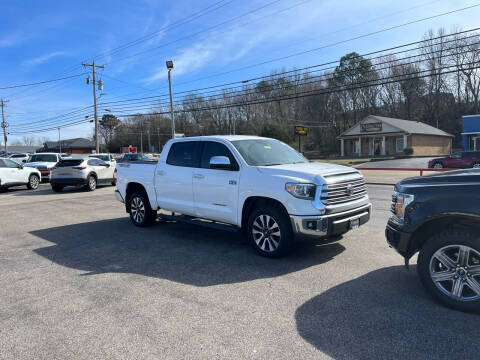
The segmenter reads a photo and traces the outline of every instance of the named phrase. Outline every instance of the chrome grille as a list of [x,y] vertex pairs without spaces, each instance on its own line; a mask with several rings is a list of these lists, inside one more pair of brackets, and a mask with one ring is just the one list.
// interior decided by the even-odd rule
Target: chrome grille
[[357,200],[362,198],[367,195],[366,183],[363,177],[358,179],[358,178],[337,182],[329,183],[323,186],[320,200],[326,205],[335,205],[349,202]]
[[397,201],[397,197],[394,193],[394,195],[392,195],[392,199],[391,210],[392,213],[396,214],[396,207]]

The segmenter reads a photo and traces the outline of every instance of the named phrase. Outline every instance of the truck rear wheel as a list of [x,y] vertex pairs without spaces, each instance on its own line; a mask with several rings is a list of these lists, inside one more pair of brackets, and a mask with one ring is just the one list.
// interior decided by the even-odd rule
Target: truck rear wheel
[[480,236],[464,230],[450,230],[435,235],[428,239],[421,250],[418,259],[417,269],[422,283],[431,295],[440,302],[451,308],[462,311],[480,311]]
[[129,201],[129,208],[130,218],[134,225],[140,227],[147,227],[153,225],[155,221],[157,216],[156,212],[152,210],[146,194],[142,192],[135,192],[130,196]]
[[291,249],[293,242],[293,235],[292,226],[289,218],[285,211],[277,206],[270,205],[266,205],[254,209],[250,214],[247,224],[247,235],[251,243],[257,251],[263,256],[274,258],[280,257],[286,255]]

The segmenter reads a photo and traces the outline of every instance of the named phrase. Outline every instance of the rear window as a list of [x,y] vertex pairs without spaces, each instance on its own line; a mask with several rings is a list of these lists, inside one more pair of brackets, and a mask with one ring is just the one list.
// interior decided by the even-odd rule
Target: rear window
[[195,165],[197,142],[189,141],[183,141],[172,144],[167,159],[167,164],[177,166],[190,167],[194,167]]
[[56,167],[69,167],[78,166],[84,161],[82,160],[62,160],[56,164]]
[[57,156],[52,154],[35,154],[34,156],[33,154],[29,160],[29,162],[57,162]]
[[110,161],[110,159],[109,155],[89,155],[90,158],[97,158],[104,161]]

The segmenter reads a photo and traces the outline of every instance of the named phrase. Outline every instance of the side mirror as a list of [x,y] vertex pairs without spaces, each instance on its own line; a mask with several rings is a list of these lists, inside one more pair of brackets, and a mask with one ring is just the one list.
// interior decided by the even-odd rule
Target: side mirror
[[110,164],[109,163],[105,163],[105,165],[104,166],[108,168],[110,167]]
[[24,167],[24,165],[23,164],[19,164],[18,168],[21,169],[25,168]]
[[23,158],[22,163],[26,163],[27,161],[28,160],[24,159]]
[[210,164],[210,169],[214,169],[229,170],[232,168],[231,163],[228,157],[224,156],[215,156],[210,159],[209,166]]

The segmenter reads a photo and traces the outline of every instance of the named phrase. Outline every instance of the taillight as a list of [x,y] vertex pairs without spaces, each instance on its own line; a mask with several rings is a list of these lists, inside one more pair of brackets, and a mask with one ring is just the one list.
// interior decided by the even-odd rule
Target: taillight
[[80,170],[85,170],[86,168],[86,166],[78,166],[76,167],[72,167],[73,169]]
[[114,171],[113,180],[114,184],[118,183],[117,182],[117,169],[116,167]]

